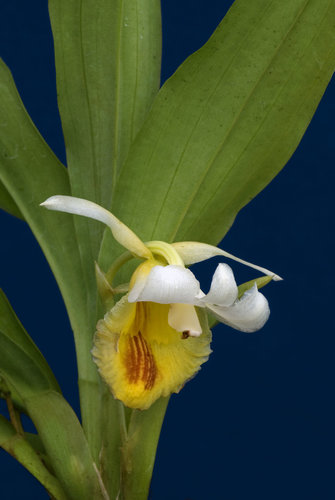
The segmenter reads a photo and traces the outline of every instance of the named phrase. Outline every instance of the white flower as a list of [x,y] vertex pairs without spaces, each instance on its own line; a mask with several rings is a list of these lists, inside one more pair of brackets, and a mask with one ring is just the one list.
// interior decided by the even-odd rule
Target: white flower
[[108,211],[89,201],[67,196],[53,196],[41,204],[51,210],[56,210],[89,217],[101,221],[110,228],[115,239],[128,250],[112,266],[108,273],[110,281],[101,273],[105,288],[112,290],[112,277],[122,264],[132,256],[142,259],[132,276],[126,293],[98,323],[92,354],[101,374],[116,398],[133,408],[146,409],[160,397],[179,391],[183,385],[197,373],[210,354],[211,334],[205,322],[199,320],[197,308],[210,311],[219,321],[244,332],[252,332],[262,328],[269,316],[269,308],[267,300],[258,290],[256,285],[252,286],[240,297],[232,270],[227,264],[219,264],[213,276],[209,292],[204,294],[195,276],[186,266],[219,255],[235,260],[258,270],[276,280],[282,279],[270,271],[237,258],[218,248],[207,244],[195,242],[179,242],[171,244],[160,241],[143,242],[124,224]]
[[226,264],[221,263],[217,267],[212,279],[210,290],[206,296],[201,290],[199,282],[190,270],[181,266],[173,265],[162,266],[156,265],[142,281],[137,281],[128,296],[128,302],[153,302],[163,304],[171,304],[168,320],[170,325],[178,331],[188,331],[191,336],[198,336],[202,333],[200,326],[191,312],[190,306],[205,307],[215,315],[219,321],[244,332],[252,332],[261,328],[268,319],[270,312],[267,299],[257,289],[256,285],[246,291],[242,297],[238,300],[238,289],[231,268]]

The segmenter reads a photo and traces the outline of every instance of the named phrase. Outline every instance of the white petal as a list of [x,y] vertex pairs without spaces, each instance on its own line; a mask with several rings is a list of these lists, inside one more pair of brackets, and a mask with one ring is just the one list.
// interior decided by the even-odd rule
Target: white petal
[[189,265],[206,260],[215,256],[223,256],[231,259],[255,269],[267,275],[271,276],[273,280],[278,281],[283,279],[274,273],[262,267],[253,264],[236,257],[221,249],[217,247],[203,243],[195,242],[178,242],[172,244],[177,251],[181,257],[185,265]]
[[111,230],[114,237],[120,244],[136,255],[143,258],[153,258],[151,253],[140,239],[124,224],[111,213],[100,206],[90,201],[70,196],[57,195],[49,198],[40,205],[50,210],[59,211],[83,216],[100,221],[107,225]]
[[217,267],[212,279],[212,281],[209,293],[202,298],[201,300],[207,303],[215,305],[224,306],[230,306],[236,301],[238,294],[238,290],[232,270],[229,265],[220,263]]
[[240,300],[235,302],[231,307],[222,307],[207,305],[208,309],[213,312],[216,317],[222,322],[238,330],[246,332],[251,332],[261,329],[269,317],[270,311],[267,299],[257,289],[256,285],[249,290],[246,291]]
[[193,305],[189,304],[171,304],[169,311],[168,318],[168,322],[170,326],[179,332],[187,333],[188,335],[197,337],[201,335],[202,329],[195,309]]
[[142,301],[148,301],[165,304],[180,303],[193,304],[197,303],[196,297],[200,291],[200,284],[191,271],[181,266],[173,265],[153,267],[147,277],[145,283],[141,282],[137,288],[135,284],[130,293],[128,298],[129,302]]

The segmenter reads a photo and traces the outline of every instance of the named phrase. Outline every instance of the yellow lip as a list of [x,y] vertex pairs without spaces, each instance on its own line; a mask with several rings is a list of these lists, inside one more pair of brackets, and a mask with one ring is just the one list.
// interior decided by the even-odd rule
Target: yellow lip
[[123,297],[120,301],[98,324],[93,353],[95,361],[103,378],[110,388],[115,398],[121,400],[127,407],[142,409],[146,409],[161,396],[167,396],[174,392],[178,392],[185,383],[196,374],[202,364],[207,360],[210,353],[210,333],[205,333],[197,338],[188,337],[170,327],[168,321],[169,305],[150,302],[128,303],[127,297]]

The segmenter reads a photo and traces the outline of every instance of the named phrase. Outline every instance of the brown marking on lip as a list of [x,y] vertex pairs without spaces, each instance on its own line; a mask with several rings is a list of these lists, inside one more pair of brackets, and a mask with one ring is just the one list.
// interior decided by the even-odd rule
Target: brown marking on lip
[[129,381],[129,382],[134,383],[136,382],[137,378],[138,365],[137,360],[137,353],[136,346],[134,342],[133,337],[130,337],[129,343],[129,347],[126,358],[126,363]]
[[184,332],[183,330],[181,337],[182,339],[186,339],[190,336],[190,332],[189,330],[185,330]]
[[144,377],[144,371],[143,374],[142,380],[147,383],[145,383],[145,389],[148,390],[152,389],[154,385],[156,378],[157,373],[157,369],[155,361],[151,351],[146,341],[141,334],[139,331],[139,335],[142,342],[143,347],[145,351],[146,368]]
[[135,347],[136,351],[136,366],[134,379],[135,377],[135,382],[137,382],[138,381],[141,375],[141,361],[143,357],[143,353],[141,352],[141,348],[139,344],[139,340],[137,336],[133,336],[135,337],[132,337]]
[[142,360],[142,369],[141,380],[145,382],[147,379],[149,375],[150,371],[150,359],[147,359],[150,354],[148,350],[147,344],[142,335],[140,331],[139,330],[138,335],[139,342],[141,346]]
[[136,383],[140,380],[143,380],[145,390],[150,390],[154,386],[157,374],[157,368],[154,357],[148,344],[139,330],[138,335],[129,338],[129,347],[126,354],[125,363],[127,371],[127,378],[130,383]]

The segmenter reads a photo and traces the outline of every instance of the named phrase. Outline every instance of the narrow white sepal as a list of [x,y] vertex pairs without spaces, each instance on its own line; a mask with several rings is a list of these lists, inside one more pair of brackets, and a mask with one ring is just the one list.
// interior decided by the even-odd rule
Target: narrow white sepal
[[222,256],[236,261],[259,271],[267,275],[271,276],[273,280],[278,281],[283,279],[278,275],[269,270],[238,258],[227,252],[217,247],[208,244],[196,242],[177,242],[172,244],[179,254],[183,261],[185,265],[189,265],[206,260],[215,256]]
[[264,295],[259,292],[255,284],[253,287],[245,292],[243,296],[230,307],[220,307],[207,304],[207,308],[222,322],[238,330],[245,332],[253,332],[258,330],[263,327],[269,317],[270,311],[268,302]]
[[200,291],[200,284],[191,271],[181,266],[174,265],[160,266],[158,265],[153,267],[147,277],[145,283],[141,280],[138,286],[134,285],[128,297],[128,302],[148,301],[165,304],[181,303],[188,304],[193,304],[197,302],[196,297]]
[[238,290],[234,276],[232,270],[229,265],[220,263],[217,267],[213,276],[209,293],[201,299],[203,302],[220,306],[231,306],[236,300],[238,296]]
[[136,236],[137,235],[110,212],[102,207],[93,202],[83,199],[70,196],[57,195],[49,198],[40,205],[50,210],[59,211],[87,217],[101,222],[107,225],[111,230],[114,237],[118,242],[132,253],[139,257],[146,258],[152,258],[152,254],[140,239]]
[[200,336],[202,332],[202,329],[195,309],[193,305],[189,304],[182,304],[178,303],[176,304],[171,304],[169,309],[168,320],[169,325],[177,331],[180,332],[187,332],[188,335],[196,337]]

